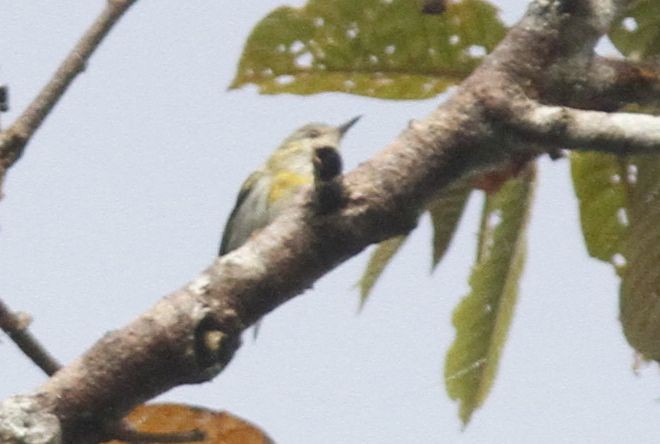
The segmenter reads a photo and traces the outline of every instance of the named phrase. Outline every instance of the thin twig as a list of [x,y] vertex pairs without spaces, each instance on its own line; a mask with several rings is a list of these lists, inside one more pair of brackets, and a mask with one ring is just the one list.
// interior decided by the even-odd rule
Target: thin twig
[[27,356],[40,368],[49,376],[53,375],[61,366],[32,335],[27,328],[30,322],[29,316],[21,313],[13,313],[1,299],[0,301],[0,327],[13,341],[23,352]]
[[0,134],[0,185],[3,180],[7,170],[20,158],[26,145],[47,116],[78,74],[84,71],[87,61],[103,39],[122,15],[137,0],[108,0],[106,7],[78,42],[34,100],[8,129]]

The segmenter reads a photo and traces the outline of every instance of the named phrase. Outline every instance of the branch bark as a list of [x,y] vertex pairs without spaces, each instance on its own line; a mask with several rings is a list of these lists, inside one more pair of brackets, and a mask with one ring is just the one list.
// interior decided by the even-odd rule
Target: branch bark
[[600,151],[618,154],[645,153],[649,154],[660,153],[660,117],[631,113],[611,113],[596,111],[588,111],[558,106],[546,106],[531,101],[523,110],[517,108],[509,114],[505,124],[509,124],[511,128],[535,142],[551,146],[558,146],[580,150]]
[[[126,327],[106,335],[79,359],[62,369],[38,389],[42,409],[59,417],[65,442],[92,442],[103,437],[100,423],[110,412],[117,421],[133,406],[179,384],[202,382],[216,376],[229,362],[240,343],[241,332],[270,311],[310,287],[315,280],[372,243],[409,231],[415,224],[420,211],[439,190],[458,179],[520,159],[533,157],[548,149],[590,142],[584,131],[598,130],[584,120],[594,117],[620,130],[616,143],[604,139],[603,130],[597,142],[626,148],[621,152],[648,149],[659,133],[644,136],[630,127],[640,121],[654,129],[658,123],[656,118],[625,115],[608,115],[596,111],[606,106],[583,95],[581,106],[592,105],[591,111],[570,110],[573,125],[556,128],[556,110],[565,110],[570,100],[565,92],[580,90],[582,79],[589,78],[594,63],[593,48],[623,2],[600,0],[538,0],[489,57],[461,86],[456,94],[425,119],[414,123],[381,152],[350,173],[337,179],[344,196],[343,207],[322,216],[315,209],[314,189],[302,194],[296,207],[289,210],[242,247],[217,260],[190,284],[166,297]],[[508,110],[523,110],[523,117],[513,118]],[[596,147],[596,135],[588,147]],[[529,144],[530,138],[541,143]]]
[[633,103],[645,104],[657,102],[660,97],[660,64],[641,63],[625,60],[602,57],[594,57],[593,61],[589,70],[587,80],[582,87],[584,94],[588,94],[588,103],[592,104],[599,103],[598,109],[609,111],[618,109],[626,104]]
[[552,91],[553,102],[576,108],[596,109],[606,111],[612,111],[630,103],[644,104],[656,102],[660,97],[660,65],[647,63],[642,63],[626,60],[596,56],[591,58],[579,58],[571,63],[565,62],[561,65],[550,68],[542,89],[546,91]]
[[30,359],[50,377],[62,366],[48,352],[28,330],[30,319],[28,315],[17,313],[13,313],[4,302],[0,299],[0,327],[14,342],[23,352]]

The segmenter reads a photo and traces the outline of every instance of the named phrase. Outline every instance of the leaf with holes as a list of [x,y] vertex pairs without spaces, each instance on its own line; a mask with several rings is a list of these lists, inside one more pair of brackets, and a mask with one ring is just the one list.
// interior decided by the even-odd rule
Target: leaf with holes
[[619,23],[615,25],[609,33],[609,37],[617,48],[623,53],[630,57],[637,59],[646,59],[647,57],[660,54],[660,2],[657,0],[639,0],[641,1],[631,2],[631,6],[622,17]]
[[610,155],[591,153],[571,155],[573,182],[580,205],[580,213],[584,237],[590,254],[602,260],[611,262],[622,279],[620,289],[620,318],[626,338],[633,347],[648,358],[660,360],[660,260],[660,202],[660,159],[654,156],[636,156],[618,157]]
[[279,7],[257,24],[248,39],[242,54],[237,74],[229,88],[237,88],[247,84],[256,84],[263,94],[291,93],[306,94],[334,91],[391,99],[418,99],[432,97],[465,78],[482,60],[484,55],[495,47],[505,33],[505,28],[498,18],[495,7],[482,0],[465,0],[451,3],[442,15],[424,15],[418,2],[409,0],[311,0],[302,8]]
[[433,245],[432,268],[433,270],[443,257],[450,244],[464,210],[466,204],[472,190],[471,186],[466,180],[457,181],[441,193],[428,207],[433,227]]
[[494,195],[487,196],[484,208],[486,222],[483,227],[481,249],[470,277],[471,292],[459,303],[453,314],[453,323],[456,329],[456,337],[447,355],[445,366],[445,380],[448,393],[451,398],[459,401],[461,421],[466,425],[475,411],[484,402],[493,383],[500,357],[509,329],[517,297],[518,284],[522,271],[525,253],[525,234],[533,193],[535,170],[532,164],[520,178],[510,180]]
[[573,185],[579,204],[580,216],[582,231],[588,251],[591,256],[618,266],[616,255],[621,253],[622,243],[627,229],[628,217],[627,200],[632,185],[630,181],[635,179],[636,166],[626,158],[600,153],[572,153],[570,159]]
[[398,250],[399,250],[408,237],[403,235],[388,239],[378,244],[374,250],[370,258],[365,271],[358,284],[360,291],[360,309],[363,307],[374,285]]
[[[624,264],[620,289],[620,318],[625,336],[630,344],[647,358],[660,361],[660,225],[658,221],[660,217],[660,159],[653,156],[637,156],[627,160],[633,167],[630,172],[628,199],[627,203],[629,224],[621,250],[621,260]],[[624,14],[621,21],[609,35],[619,50],[627,56],[637,60],[652,61],[660,55],[660,3],[656,0],[642,0],[631,3],[632,7]],[[636,110],[657,115],[660,110],[660,103],[655,106]]]
[[649,359],[660,360],[660,223],[660,159],[650,156],[640,157],[637,166],[637,182],[630,199],[630,225],[623,252],[626,262],[620,290],[620,317],[626,337],[631,345]]

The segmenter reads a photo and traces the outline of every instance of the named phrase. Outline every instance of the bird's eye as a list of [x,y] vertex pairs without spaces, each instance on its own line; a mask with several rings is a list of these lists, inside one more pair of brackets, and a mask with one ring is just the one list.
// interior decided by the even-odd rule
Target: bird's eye
[[319,130],[314,129],[307,131],[307,136],[311,138],[316,138],[320,136],[321,134]]

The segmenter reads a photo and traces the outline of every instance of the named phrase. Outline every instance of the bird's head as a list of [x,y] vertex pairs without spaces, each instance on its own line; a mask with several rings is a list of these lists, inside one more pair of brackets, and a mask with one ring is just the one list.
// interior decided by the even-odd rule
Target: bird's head
[[279,149],[286,149],[294,146],[306,149],[313,149],[327,146],[338,148],[341,140],[348,130],[362,117],[358,116],[339,126],[334,126],[322,123],[310,123],[298,129],[285,139]]
[[298,173],[311,174],[312,168],[312,160],[316,151],[320,149],[329,150],[337,150],[343,137],[348,130],[359,120],[360,115],[339,126],[333,126],[322,123],[310,123],[298,129],[285,139],[275,152],[271,156],[267,163],[267,167],[268,171],[279,171],[288,170]]

